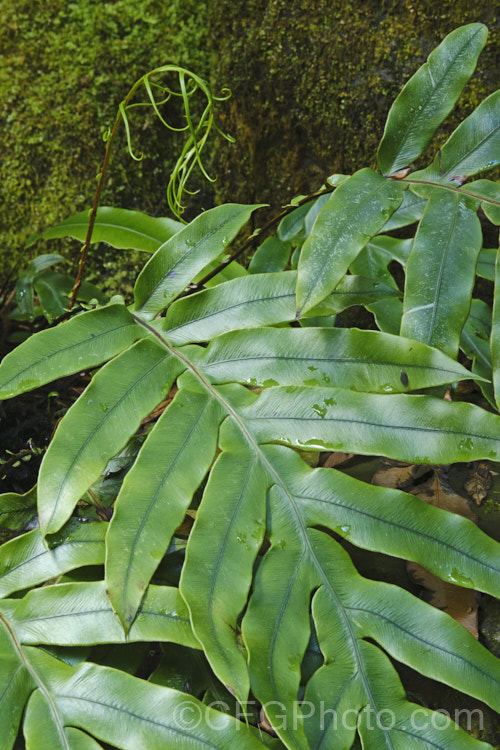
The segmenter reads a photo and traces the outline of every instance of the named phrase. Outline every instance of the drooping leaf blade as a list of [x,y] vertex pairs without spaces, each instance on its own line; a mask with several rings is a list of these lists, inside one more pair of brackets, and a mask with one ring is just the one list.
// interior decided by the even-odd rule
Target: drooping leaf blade
[[474,71],[478,57],[486,42],[487,30],[483,24],[473,23],[461,27],[451,32],[436,49],[432,51],[426,63],[415,73],[402,90],[393,104],[389,113],[383,137],[378,150],[378,166],[384,174],[388,175],[408,166],[422,153],[436,130],[453,108],[464,86]]
[[289,262],[292,245],[282,241],[277,238],[269,237],[262,243],[253,256],[249,265],[249,271],[252,273],[265,273],[283,271]]
[[164,309],[195,277],[206,266],[220,256],[259,205],[226,204],[209,210],[201,214],[188,225],[161,246],[144,267],[137,279],[134,291],[135,310],[143,316],[151,318]]
[[[295,318],[295,293],[297,274],[294,270],[278,273],[257,274],[234,280],[214,288],[205,290],[177,301],[169,308],[162,324],[167,337],[174,345],[209,340],[227,331],[271,325],[291,321]],[[327,316],[337,313],[352,305],[363,304],[398,294],[395,290],[378,281],[356,276],[347,276],[321,305],[311,311],[310,316],[320,315]]]
[[27,703],[23,726],[23,732],[27,750],[44,750],[47,746],[53,750],[102,750],[101,746],[87,734],[71,727],[62,727],[54,713],[50,698],[40,690],[35,690],[31,695]]
[[[222,431],[221,446],[224,450],[211,472],[201,508],[198,512],[188,549],[180,586],[182,594],[188,601],[194,631],[206,650],[207,656],[220,680],[241,703],[248,699],[249,685],[245,654],[234,647],[238,616],[245,606],[252,580],[252,568],[263,540],[265,525],[265,510],[267,478],[265,469],[238,432],[225,424]],[[219,525],[225,530],[220,544],[206,546],[215,524]],[[228,500],[221,507],[220,498],[224,494]],[[229,586],[227,576],[230,569],[232,580]]]
[[479,384],[484,396],[495,409],[496,405],[493,389],[493,380],[490,342],[492,325],[492,309],[484,300],[472,299],[470,314],[464,325],[461,336],[460,348],[472,362],[472,371],[486,379]]
[[496,91],[482,102],[473,113],[460,124],[441,149],[432,166],[420,173],[415,173],[415,179],[426,178],[445,183],[462,182],[469,176],[491,169],[500,163],[500,91]]
[[[447,718],[421,708],[407,702],[396,672],[385,655],[364,639],[371,638],[381,645],[395,658],[414,665],[425,673],[447,683],[461,684],[465,690],[488,697],[498,693],[498,662],[461,627],[445,614],[427,606],[399,588],[383,583],[368,581],[359,576],[344,550],[318,531],[308,532],[325,573],[326,582],[315,594],[313,601],[313,614],[320,642],[325,655],[325,663],[309,682],[305,696],[317,710],[305,725],[312,747],[325,747],[336,742],[336,733],[354,725],[341,721],[344,710],[355,705],[366,707],[360,717],[359,728],[365,746],[371,748],[406,746],[472,749],[490,747],[473,739]],[[329,708],[335,706],[337,710],[321,722],[320,694]],[[332,613],[332,603],[337,609],[336,627],[327,627],[326,613]],[[390,711],[390,720],[384,721],[382,717],[386,710]],[[373,722],[378,710],[382,721]]]
[[[118,249],[130,249],[143,251],[149,253],[155,252],[159,246],[184,227],[182,223],[166,217],[153,217],[141,212],[118,208],[102,206],[98,208],[92,235],[92,243],[104,242]],[[27,248],[40,239],[50,239],[71,236],[83,242],[86,236],[89,222],[89,212],[85,210],[74,215],[64,220],[59,224],[29,238]]]
[[280,222],[277,228],[278,239],[284,242],[289,242],[303,237],[304,233],[304,222],[306,216],[313,204],[312,201],[300,206],[289,212]]
[[63,256],[56,254],[45,254],[33,259],[28,266],[20,275],[15,288],[15,297],[18,307],[16,311],[16,315],[26,316],[29,320],[33,320],[35,316],[35,310],[33,296],[34,292],[33,283],[36,276],[45,269],[57,263],[66,262]]
[[79,371],[96,367],[131,345],[138,339],[145,335],[145,331],[138,326],[126,308],[118,303],[83,313],[53,328],[47,329],[29,338],[3,359],[0,365],[0,398],[5,399],[33,389],[56,379]]
[[278,475],[286,479],[287,490],[309,527],[326,527],[358,547],[424,563],[428,569],[448,582],[493,593],[499,591],[498,572],[500,568],[500,546],[468,519],[428,504],[413,495],[389,488],[370,485],[334,469],[312,469],[294,452],[275,446],[267,446],[264,450]]
[[495,276],[495,281],[494,300],[492,316],[491,333],[490,344],[494,395],[497,408],[499,410],[500,402],[500,266],[497,253]]
[[298,265],[297,302],[298,317],[320,303],[333,291],[361,250],[384,225],[402,201],[404,186],[385,179],[370,169],[362,169],[340,186],[320,211],[309,236],[303,246]]
[[36,518],[36,508],[37,496],[36,485],[25,494],[9,493],[0,494],[0,530],[13,531],[19,531],[27,529],[28,525],[33,528],[32,524]]
[[403,195],[403,199],[401,204],[391,216],[383,228],[384,232],[388,232],[403,227],[413,224],[421,219],[426,204],[426,200],[421,198],[411,190],[406,190]]
[[38,489],[38,504],[40,527],[44,535],[56,532],[70,515],[77,501],[99,476],[109,460],[117,453],[139,426],[140,422],[167,394],[174,379],[180,372],[182,368],[179,362],[170,357],[163,347],[151,339],[144,339],[135,344],[100,370],[86,390],[61,421],[41,465]]
[[0,612],[9,623],[21,643],[27,645],[47,645],[74,646],[141,641],[170,641],[193,648],[200,646],[191,631],[187,609],[177,588],[164,586],[150,586],[134,624],[126,636],[114,613],[106,593],[104,581],[79,583],[67,583],[34,589],[21,599],[5,599],[0,602]]
[[[403,316],[401,324],[401,335],[418,340],[440,349],[452,358],[457,356],[461,331],[469,311],[477,261],[482,243],[482,234],[479,220],[474,209],[456,193],[437,190],[432,193],[417,232],[407,264]],[[442,216],[447,216],[447,222],[442,221]]]
[[476,270],[476,274],[481,277],[490,281],[495,281],[495,267],[498,250],[494,248],[483,248],[479,255]]
[[106,542],[107,555],[106,578],[108,592],[114,609],[126,630],[130,628],[150,579],[167,549],[172,534],[181,523],[195,491],[212,463],[217,445],[217,432],[222,415],[220,406],[205,393],[184,385],[179,391],[149,435],[135,464],[127,475],[117,499]]
[[500,225],[500,187],[499,183],[485,179],[481,179],[467,184],[459,191],[474,197],[485,198],[481,202],[481,207],[487,217],[493,224]]
[[[389,636],[377,629],[378,621],[371,623],[370,634],[358,630],[357,611],[352,611],[358,602],[361,609],[367,600],[335,561],[334,551],[348,563],[347,554],[323,533],[305,528],[318,525],[318,517],[307,503],[307,496],[316,495],[320,475],[328,484],[329,470],[310,470],[301,459],[288,450],[269,447],[264,452],[278,479],[270,494],[270,513],[268,533],[271,546],[264,556],[257,573],[252,597],[243,620],[243,634],[250,653],[250,669],[254,691],[261,701],[270,707],[270,718],[287,747],[299,748],[308,747],[295,722],[292,729],[289,722],[279,721],[279,715],[296,716],[301,664],[310,631],[308,607],[311,592],[315,591],[313,608],[320,648],[325,652],[325,666],[311,678],[306,690],[306,698],[314,702],[319,713],[310,710],[297,724],[311,736],[314,728],[319,729],[325,714],[320,711],[320,699],[326,701],[322,708],[338,708],[340,718],[344,709],[368,704],[374,713],[391,705],[391,697],[380,691],[366,692],[367,684],[379,674],[390,675],[392,669],[385,656],[374,650],[380,666],[375,670],[359,639],[372,636],[382,644]],[[478,651],[470,659],[462,652],[461,628],[447,616],[433,610],[427,621],[427,606],[421,602],[416,620],[412,619],[411,595],[401,592],[401,602],[392,604],[392,586],[376,583],[372,591],[373,603],[388,634],[394,627],[396,647],[408,650],[407,663],[417,663],[423,672],[449,683],[468,675],[461,684],[470,692],[496,704],[499,700],[500,669],[497,660],[475,641],[471,648]],[[354,486],[349,496],[368,521],[374,507],[363,509],[362,494]],[[334,482],[321,490],[322,503],[336,502],[336,495],[331,492]],[[429,655],[425,664],[419,658],[423,637]],[[454,646],[450,654],[446,646],[448,628]],[[378,748],[377,737],[371,736],[368,747]],[[301,472],[293,471],[291,464],[302,462]],[[340,503],[347,499],[345,491],[339,488]],[[408,709],[401,689],[401,709]],[[315,701],[314,694],[319,681],[323,683]],[[388,507],[383,513],[390,520],[392,512]],[[432,619],[440,622],[436,629],[429,623]],[[420,503],[413,500],[417,517]],[[337,645],[333,651],[329,642],[333,639]],[[346,691],[345,703],[339,701]],[[399,538],[404,545],[404,531]],[[350,570],[356,575],[354,568],[349,561]],[[330,711],[326,726],[331,724]],[[480,679],[485,667],[485,680]],[[380,511],[384,503],[380,497]]]
[[0,597],[5,597],[16,591],[35,586],[75,568],[91,565],[102,565],[104,561],[104,539],[107,528],[107,523],[73,521],[52,539],[49,547],[45,546],[39,529],[28,532],[5,543],[0,548]]
[[429,397],[403,394],[389,395],[370,394],[332,388],[287,386],[265,389],[252,405],[241,410],[242,417],[257,439],[263,442],[278,442],[307,449],[355,451],[360,454],[382,455],[399,460],[425,464],[432,463],[444,464],[488,458],[498,460],[500,453],[500,417],[468,403],[453,403]]
[[470,373],[463,367],[437,350],[412,340],[375,331],[335,328],[274,329],[264,328],[224,334],[215,338],[208,348],[193,352],[192,358],[212,382],[240,382],[255,386],[286,385],[334,385],[340,388],[372,392],[404,392],[432,386],[470,377]]
[[[12,630],[10,640],[6,630],[10,624],[0,614],[0,636],[4,654],[3,639],[9,648],[8,671],[3,671],[9,692],[2,695],[6,709],[13,709],[6,716],[3,710],[0,725],[0,739],[5,750],[11,750],[21,717],[23,705],[34,690],[38,690],[42,697],[35,702],[50,711],[50,716],[41,721],[41,726],[45,726],[52,741],[65,750],[93,750],[98,744],[83,743],[83,732],[125,750],[135,750],[142,745],[151,750],[160,750],[174,745],[181,750],[229,750],[237,745],[244,750],[257,750],[263,746],[246,727],[232,717],[221,713],[182,692],[151,684],[118,670],[88,663],[71,666],[38,648],[21,645]],[[33,715],[30,709],[28,713],[28,737],[33,736]],[[187,722],[186,715],[195,712],[196,722]],[[36,704],[34,716],[43,708]]]
[[0,651],[2,666],[0,673],[0,739],[2,746],[7,750],[11,750],[15,743],[24,706],[35,687],[35,682],[33,677],[20,661],[18,650],[0,616]]

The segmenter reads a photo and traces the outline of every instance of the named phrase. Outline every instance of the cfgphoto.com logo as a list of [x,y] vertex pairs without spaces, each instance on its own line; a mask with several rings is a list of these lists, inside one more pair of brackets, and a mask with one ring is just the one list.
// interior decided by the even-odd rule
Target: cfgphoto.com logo
[[[327,707],[323,701],[317,704],[307,701],[293,703],[291,709],[287,711],[286,706],[278,701],[270,701],[259,710],[260,705],[252,700],[242,705],[238,704],[235,716],[242,722],[236,728],[246,728],[245,721],[253,722],[258,714],[272,717],[272,725],[275,730],[296,730],[310,721],[318,723],[321,730],[328,728],[335,730],[342,728],[353,731],[362,725],[364,729],[389,731],[395,728],[410,732],[420,732],[430,729],[436,730],[457,729],[462,728],[470,731],[474,727],[483,730],[483,712],[479,709],[457,709],[451,712],[444,709],[431,710],[417,707],[407,714],[403,719],[390,709],[375,711],[369,705],[360,710],[350,709],[338,711]],[[176,723],[186,730],[192,730],[203,724],[215,730],[222,729],[219,718],[211,709],[225,713],[231,712],[231,708],[226,702],[216,701],[206,705],[193,700],[185,700],[176,706],[175,715]]]

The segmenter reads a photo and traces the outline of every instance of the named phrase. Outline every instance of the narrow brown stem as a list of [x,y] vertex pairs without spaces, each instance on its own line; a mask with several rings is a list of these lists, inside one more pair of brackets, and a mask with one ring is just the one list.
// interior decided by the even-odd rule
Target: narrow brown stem
[[261,239],[263,234],[287,215],[297,208],[313,200],[333,191],[333,187],[327,187],[302,199],[292,206],[288,206],[277,215],[273,217],[254,233],[248,237],[242,245],[238,248],[226,259],[220,263],[217,267],[207,274],[198,282],[192,285],[185,291],[176,298],[179,298],[194,293],[203,287],[207,282],[213,278],[257,241]]
[[[88,252],[89,245],[90,245],[98,207],[105,174],[109,163],[112,144],[122,117],[122,108],[120,107],[112,130],[108,140],[96,190],[89,218],[89,223],[84,243],[81,252],[81,257],[77,274],[74,285],[71,291],[69,299],[68,309],[71,310],[75,302],[83,278]],[[131,98],[142,81],[142,77],[130,90],[122,104],[124,110]]]
[[390,177],[390,179],[410,184],[430,186],[430,187],[439,188],[454,192],[458,192],[462,195],[465,195],[493,205],[500,206],[500,201],[480,195],[465,189],[462,187],[457,187],[424,180],[417,180],[409,178],[405,178],[401,179]]
[[118,114],[110,136],[108,141],[104,158],[99,177],[97,188],[95,193],[92,207],[89,218],[89,223],[84,243],[81,252],[81,257],[75,282],[70,295],[68,307],[71,310],[75,302],[78,291],[82,281],[88,253],[88,249],[91,241],[96,215],[105,174],[109,161],[112,143],[121,119],[121,114]]

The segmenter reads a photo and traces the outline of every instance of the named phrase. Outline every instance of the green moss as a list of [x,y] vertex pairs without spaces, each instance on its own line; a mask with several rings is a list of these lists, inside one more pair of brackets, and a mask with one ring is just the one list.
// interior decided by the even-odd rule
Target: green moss
[[[208,74],[209,58],[205,0],[172,0],[167,3],[156,0],[119,0],[103,3],[98,0],[82,0],[68,3],[64,0],[3,0],[0,33],[1,64],[0,69],[0,196],[1,212],[0,278],[24,245],[25,237],[91,205],[98,170],[104,154],[102,132],[113,123],[118,105],[136,79],[156,66],[172,62],[190,67],[203,76]],[[133,162],[127,154],[123,134],[118,138],[103,196],[103,203],[144,210],[157,214],[167,213],[166,183],[180,146],[180,139],[167,133],[147,110],[138,110],[131,119],[137,151],[143,149],[147,157],[140,163]],[[93,277],[112,275],[118,263],[114,251],[104,249],[99,262],[93,262]],[[71,244],[74,261],[79,255],[78,245]],[[39,243],[33,247],[32,254],[41,253],[44,248]],[[60,249],[66,253],[68,242],[60,242]]]
[[[180,63],[211,79],[214,89],[230,85],[234,96],[220,107],[221,126],[238,140],[233,146],[220,139],[213,160],[217,201],[269,202],[273,208],[299,193],[315,190],[327,175],[373,165],[388,109],[401,87],[448,31],[463,23],[482,20],[490,29],[489,41],[479,61],[478,70],[462,96],[458,108],[439,133],[440,140],[487,95],[498,87],[499,22],[489,0],[478,0],[472,9],[464,0],[446,0],[432,4],[424,0],[296,0],[150,0],[80,1],[48,0],[3,0],[0,33],[0,202],[0,276],[21,249],[28,234],[41,229],[90,204],[104,150],[100,133],[114,121],[116,109],[133,82],[146,71],[165,62]],[[138,164],[127,156],[123,134],[117,142],[102,202],[159,214],[168,213],[165,190],[169,172],[181,143],[142,110],[132,121],[135,144],[148,155]],[[110,287],[129,289],[134,273],[131,256],[104,248],[93,254],[90,279],[111,278]],[[202,192],[190,200],[188,218],[214,202],[213,188],[200,180]],[[78,257],[78,245],[63,242],[50,244],[51,250]],[[31,254],[46,250],[37,243]]]
[[486,96],[498,88],[499,23],[489,0],[480,0],[472,7],[464,0],[446,0],[431,4],[427,0],[385,1],[302,0],[292,3],[287,0],[217,0],[211,7],[211,35],[217,48],[213,77],[219,83],[229,81],[233,92],[224,126],[238,140],[228,160],[226,146],[220,146],[216,158],[219,200],[265,200],[275,205],[285,202],[295,193],[306,193],[318,187],[326,176],[335,172],[349,173],[361,166],[374,165],[376,152],[390,105],[404,83],[448,32],[460,25],[481,20],[489,26],[489,41],[480,58],[478,70],[462,96],[457,109],[440,132],[441,141]]

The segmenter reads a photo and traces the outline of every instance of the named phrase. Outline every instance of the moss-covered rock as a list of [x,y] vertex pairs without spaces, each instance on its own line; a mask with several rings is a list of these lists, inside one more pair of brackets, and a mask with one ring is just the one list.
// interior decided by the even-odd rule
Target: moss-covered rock
[[[117,0],[113,2],[46,0],[3,0],[0,33],[0,278],[21,249],[28,235],[90,205],[104,149],[101,134],[114,120],[117,106],[139,75],[162,63],[177,62],[210,79],[214,89],[229,85],[233,98],[219,107],[221,127],[237,139],[232,147],[221,139],[215,150],[212,172],[216,174],[215,193],[218,201],[269,202],[274,208],[296,194],[315,190],[329,173],[352,171],[373,162],[389,106],[405,81],[450,30],[470,21],[484,21],[490,29],[489,42],[454,114],[442,130],[441,139],[488,94],[498,87],[499,24],[491,2],[478,0],[472,8],[463,0],[429,3],[425,0],[295,0]],[[132,119],[135,144],[147,154],[143,162],[133,162],[127,154],[123,134],[118,138],[101,202],[157,214],[168,214],[165,187],[180,143],[144,110]],[[111,288],[129,290],[135,263],[104,247],[92,261],[90,278],[112,275]],[[202,192],[189,201],[188,218],[214,203],[213,188],[200,180]],[[78,244],[51,243],[50,249],[78,258]],[[46,250],[40,242],[29,251],[34,255]]]
[[[3,0],[0,30],[0,203],[1,207],[0,278],[21,249],[27,236],[91,205],[96,177],[104,154],[103,131],[113,123],[118,105],[136,79],[154,67],[172,62],[191,68],[204,77],[208,74],[209,59],[205,0],[119,0],[103,3],[98,0],[71,2],[64,0]],[[166,183],[180,146],[180,140],[167,133],[148,111],[141,110],[131,118],[137,150],[143,150],[147,156],[140,163],[133,162],[127,154],[123,133],[118,138],[103,195],[103,203],[144,210],[156,214],[166,213]],[[114,267],[114,253],[105,250],[104,265]],[[32,248],[33,255],[43,251],[42,244]],[[78,245],[73,245],[72,258],[77,259]],[[94,276],[107,268],[94,266]],[[66,251],[69,243],[63,242],[60,248]]]
[[219,149],[216,159],[218,176],[217,195],[220,200],[268,201],[275,206],[296,194],[316,189],[326,176],[335,172],[349,173],[361,166],[372,166],[390,105],[404,83],[448,32],[465,23],[482,20],[489,28],[489,41],[480,58],[478,70],[462,95],[457,110],[442,129],[442,138],[486,96],[498,88],[499,46],[499,21],[489,0],[480,0],[472,5],[464,0],[443,0],[434,4],[423,0],[296,0],[214,0],[210,7],[211,37],[217,53],[213,76],[216,82],[230,84],[233,93],[223,125],[237,140],[228,160],[226,147]]

